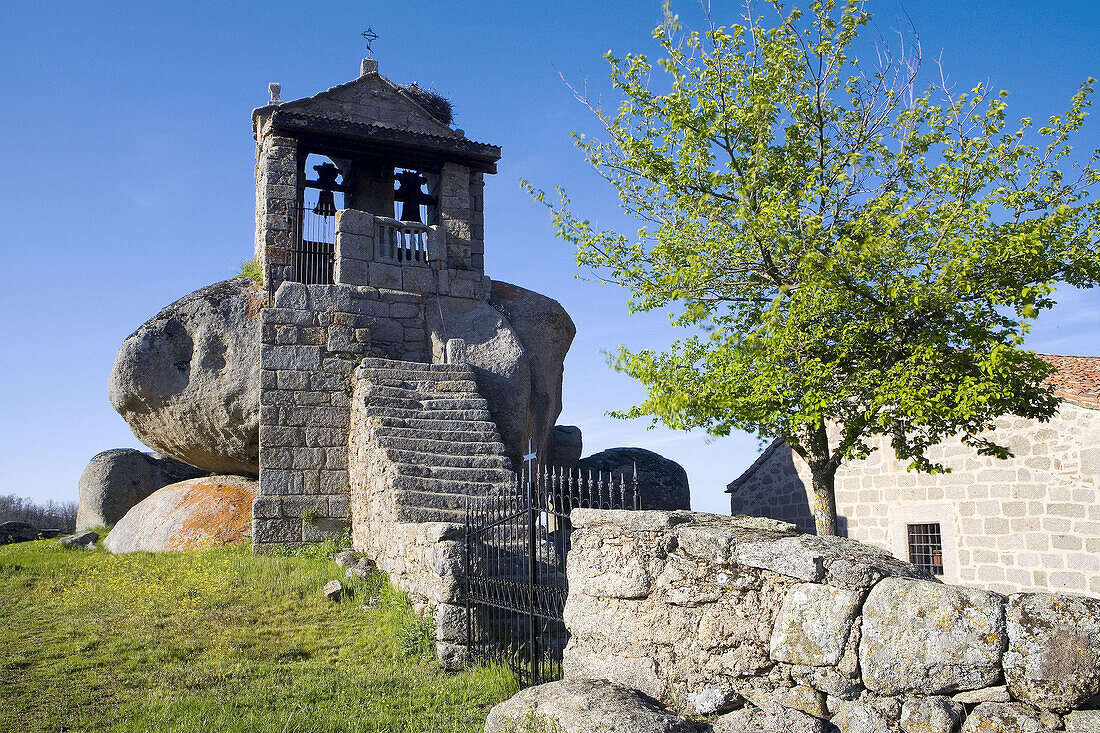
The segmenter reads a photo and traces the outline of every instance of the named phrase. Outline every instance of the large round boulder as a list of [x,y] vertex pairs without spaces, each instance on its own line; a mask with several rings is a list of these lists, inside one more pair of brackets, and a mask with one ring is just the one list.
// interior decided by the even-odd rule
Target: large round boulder
[[171,458],[130,448],[120,448],[101,452],[92,458],[79,479],[79,503],[76,524],[77,533],[95,527],[112,525],[119,521],[129,509],[163,486],[204,475],[205,472]]
[[39,539],[39,530],[33,525],[25,522],[17,521],[9,521],[0,524],[0,545],[11,544],[28,541],[33,541]]
[[111,553],[148,552],[200,549],[246,541],[250,538],[252,504],[258,493],[258,481],[238,476],[214,476],[183,481],[161,488],[129,510],[110,532],[102,545]]
[[690,509],[690,492],[686,471],[677,463],[646,449],[634,447],[621,447],[609,449],[582,459],[577,464],[577,469],[583,473],[592,472],[610,473],[615,476],[625,475],[629,483],[636,469],[640,496],[639,509],[668,510]]
[[502,441],[515,465],[519,465],[519,457],[523,453],[531,391],[532,375],[527,354],[515,331],[502,314],[484,301],[454,298],[441,298],[437,306],[427,308],[427,318],[432,341],[434,361],[439,361],[449,339],[465,340],[465,360],[473,369],[479,393],[488,402],[488,409],[497,426]]
[[576,332],[575,324],[560,303],[546,296],[509,283],[493,281],[489,304],[505,316],[523,347],[530,371],[530,396],[528,401],[526,420],[532,442],[540,455],[544,455],[551,445],[555,422],[562,409],[562,388],[565,358]]
[[109,400],[140,441],[156,451],[209,472],[254,475],[258,473],[260,311],[263,305],[261,289],[248,278],[238,278],[207,286],[167,306],[124,341],[117,355],[109,384]]

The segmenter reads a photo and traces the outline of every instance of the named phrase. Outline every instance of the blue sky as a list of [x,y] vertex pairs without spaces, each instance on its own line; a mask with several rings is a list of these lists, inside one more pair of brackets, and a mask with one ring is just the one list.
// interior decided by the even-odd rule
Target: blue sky
[[[522,177],[545,189],[563,183],[586,216],[604,223],[620,223],[611,191],[590,171],[568,137],[571,131],[598,131],[557,74],[610,102],[603,52],[655,51],[649,34],[661,18],[660,2],[361,2],[17,3],[0,0],[0,200],[6,201],[0,244],[0,491],[43,499],[76,499],[77,479],[91,455],[109,448],[140,445],[107,402],[106,385],[115,353],[124,338],[164,305],[204,285],[233,275],[252,251],[254,192],[250,110],[267,102],[267,82],[279,81],[286,100],[306,96],[354,77],[365,49],[359,32],[373,26],[381,73],[397,82],[433,87],[454,100],[457,124],[476,140],[502,145],[504,158],[486,186],[487,273],[555,297],[569,310],[579,330],[566,364],[563,423],[582,426],[586,454],[617,445],[642,445],[681,462],[690,474],[694,509],[728,511],[723,486],[752,462],[760,446],[754,435],[739,435],[708,443],[703,435],[673,433],[604,417],[606,411],[629,406],[641,396],[636,384],[606,367],[602,350],[660,343],[672,337],[661,314],[627,318],[622,291],[574,279],[573,252],[554,238],[546,214],[518,186]],[[1077,1],[869,0],[878,33],[888,40],[904,13],[919,32],[929,74],[937,56],[960,89],[984,80],[1011,91],[1009,119],[1061,113],[1081,81],[1100,76],[1100,3]],[[1062,293],[1058,307],[1040,320],[1028,344],[1040,352],[1100,355],[1100,295],[1095,291]],[[1100,121],[1091,117],[1077,143],[1081,150],[1100,147]],[[712,13],[719,22],[733,22],[742,3],[713,2]],[[697,3],[676,4],[686,21],[697,14]]]

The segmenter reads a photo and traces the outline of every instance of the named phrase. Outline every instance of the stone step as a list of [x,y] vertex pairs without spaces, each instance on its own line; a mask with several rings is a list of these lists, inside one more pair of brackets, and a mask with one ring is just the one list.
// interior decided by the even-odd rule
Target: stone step
[[412,450],[395,450],[387,447],[386,454],[394,463],[422,463],[426,466],[442,468],[470,468],[511,470],[511,462],[506,456],[490,455],[475,456],[453,455],[445,455],[445,453],[429,453]]
[[487,410],[487,403],[483,398],[477,397],[447,398],[409,398],[393,396],[388,396],[372,393],[368,389],[360,392],[360,398],[365,406],[388,407],[411,410]]
[[469,364],[436,364],[425,362],[390,359],[379,357],[364,357],[361,362],[361,368],[365,369],[398,370],[404,370],[422,373],[428,372],[471,371]]
[[396,518],[398,522],[416,523],[431,522],[447,522],[461,524],[465,522],[466,514],[464,509],[451,509],[429,508],[398,504],[396,508]]
[[496,442],[484,431],[456,430],[443,433],[415,428],[392,427],[379,425],[373,428],[375,434],[416,439],[421,438],[427,439],[452,441],[465,443],[474,442]]
[[467,366],[458,367],[456,366],[445,369],[436,369],[422,370],[399,367],[384,368],[380,367],[359,367],[357,371],[360,377],[372,383],[382,383],[389,380],[407,381],[411,382],[428,381],[473,380],[473,371]]
[[447,506],[466,508],[466,497],[473,499],[481,497],[506,494],[512,491],[511,484],[505,483],[458,481],[441,481],[434,479],[403,475],[395,475],[389,480],[397,503],[432,507]]
[[419,401],[425,409],[436,410],[453,410],[488,409],[488,402],[480,396],[475,397],[445,398],[423,398]]
[[384,435],[375,433],[373,437],[382,448],[435,454],[456,455],[504,455],[504,447],[501,443],[489,441],[462,443],[452,441],[423,438],[410,438]]
[[375,418],[380,426],[399,428],[419,429],[429,433],[441,434],[456,431],[481,432],[485,434],[487,440],[499,440],[499,435],[494,423],[485,421],[459,421],[437,420],[385,416]]
[[369,417],[387,417],[412,419],[445,420],[487,422],[491,421],[491,416],[488,410],[421,410],[368,405],[363,408],[365,415]]
[[[422,385],[407,386],[371,384],[361,388],[358,393],[363,396],[405,399],[419,401],[426,399],[453,399],[468,396],[472,398],[481,398],[475,389],[469,389],[459,388],[466,382],[433,382]],[[399,383],[404,385],[409,383]]]
[[516,475],[509,470],[499,468],[434,466],[426,461],[396,463],[393,467],[395,474],[408,477],[414,477],[430,481],[451,483],[460,482],[483,484],[491,484],[512,485],[516,480]]
[[493,454],[487,455],[452,455],[390,449],[386,450],[391,461],[402,463],[412,463],[421,462],[428,466],[439,467],[474,468],[487,468],[511,470],[511,462],[506,456]]

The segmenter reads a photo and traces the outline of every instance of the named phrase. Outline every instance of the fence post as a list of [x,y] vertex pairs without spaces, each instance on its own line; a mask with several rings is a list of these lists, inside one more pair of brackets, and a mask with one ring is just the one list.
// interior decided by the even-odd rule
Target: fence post
[[471,595],[471,556],[472,550],[470,501],[468,496],[465,502],[465,551],[464,596],[466,612],[466,666],[470,666],[470,662],[473,658],[473,637]]
[[536,530],[537,520],[537,511],[534,494],[535,490],[533,464],[529,464],[527,483],[527,543],[526,552],[528,560],[528,596],[530,672],[532,685],[539,685],[539,659],[536,605],[537,560],[535,551],[537,536]]

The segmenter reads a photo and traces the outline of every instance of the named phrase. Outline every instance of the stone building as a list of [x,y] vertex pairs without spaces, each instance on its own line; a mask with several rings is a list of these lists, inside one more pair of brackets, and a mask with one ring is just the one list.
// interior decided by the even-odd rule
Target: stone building
[[[894,455],[886,439],[879,438],[869,458],[844,464],[836,475],[835,490],[842,535],[890,550],[895,556],[925,567],[947,582],[981,586],[1000,592],[1055,590],[1100,596],[1100,357],[1045,356],[1060,370],[1051,379],[1064,403],[1049,422],[1008,416],[997,421],[993,439],[1011,448],[1014,457],[1004,460],[982,456],[956,438],[931,448],[928,457],[949,467],[952,472],[933,475],[911,472]],[[728,485],[733,515],[765,516],[792,522],[808,532],[814,532],[809,469],[782,441],[774,441],[744,473]]]

